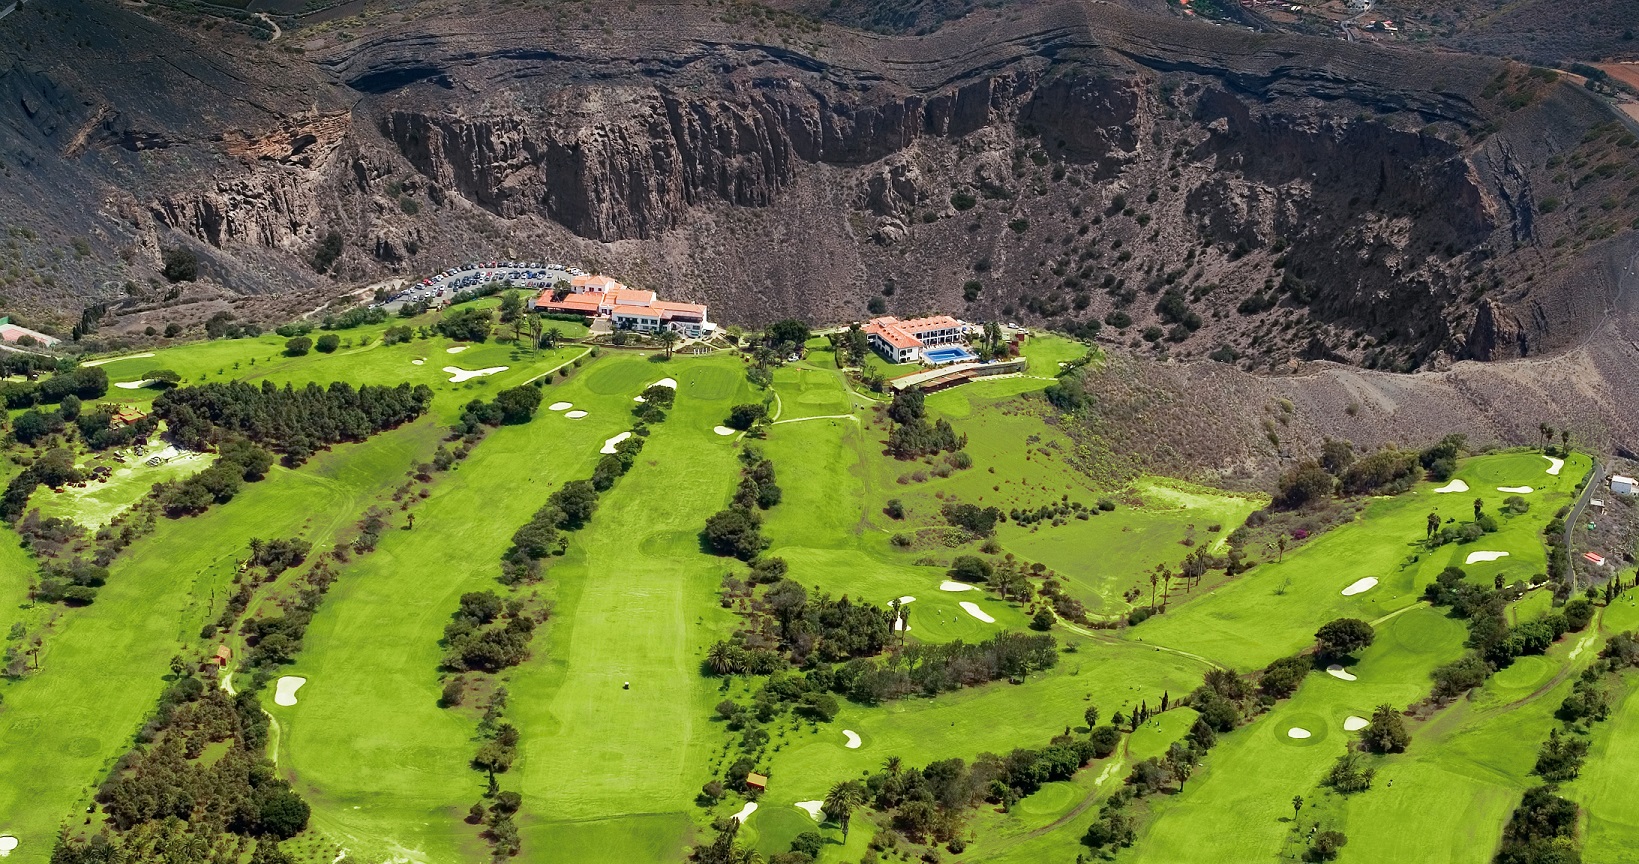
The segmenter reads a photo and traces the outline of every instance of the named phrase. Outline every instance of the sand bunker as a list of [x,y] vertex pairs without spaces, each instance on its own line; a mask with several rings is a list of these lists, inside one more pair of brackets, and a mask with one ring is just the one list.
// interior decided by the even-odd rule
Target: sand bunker
[[1338,664],[1331,664],[1326,669],[1327,673],[1333,677],[1346,681],[1356,681],[1357,677],[1344,669],[1344,667]]
[[424,364],[425,360],[422,358],[417,358],[410,361],[413,365],[419,366]]
[[1550,475],[1558,475],[1564,464],[1564,460],[1560,458],[1544,456],[1550,462],[1550,466],[1545,472]]
[[1533,487],[1527,486],[1499,486],[1497,491],[1516,494],[1528,494],[1534,491]]
[[632,433],[628,431],[607,439],[600,451],[603,454],[615,454],[617,445],[631,437]]
[[1469,554],[1465,560],[1465,564],[1471,564],[1479,562],[1492,562],[1504,557],[1508,557],[1509,552],[1487,551],[1477,551]]
[[901,605],[916,601],[916,597],[909,595],[899,597],[898,599]]
[[449,380],[453,383],[460,383],[470,379],[487,376],[506,371],[509,367],[504,366],[490,367],[479,370],[466,370],[453,366],[445,366],[442,370],[453,375]]
[[296,692],[306,683],[306,679],[302,677],[290,676],[285,676],[277,679],[274,700],[276,705],[289,707],[297,704]]
[[975,590],[975,586],[960,582],[947,580],[940,583],[939,590],[950,592],[959,592]]
[[468,348],[470,346],[460,345],[462,346],[457,346],[446,349],[447,353],[452,354],[460,353]]
[[1433,490],[1436,493],[1459,493],[1469,491],[1469,486],[1462,479],[1453,479],[1444,486]]
[[153,383],[155,379],[143,379],[138,381],[116,382],[113,386],[123,389],[132,390],[141,389],[148,386]]
[[645,403],[646,399],[642,395],[634,397],[632,401],[639,403]]
[[719,425],[714,427],[713,431],[720,436],[727,436],[734,435],[738,430],[728,427]]
[[675,390],[679,386],[675,379],[668,377],[660,380],[649,386],[658,386],[667,387]]
[[1343,723],[1343,727],[1345,731],[1352,732],[1358,731],[1367,727],[1370,723],[1367,719],[1357,716],[1350,715]]
[[843,733],[846,739],[845,747],[849,749],[858,749],[861,745],[861,739],[859,735],[852,730],[844,729]]
[[85,367],[94,367],[124,360],[151,357],[155,356],[154,352],[146,352],[106,358],[84,362],[79,365]]
[[985,623],[994,623],[995,619],[991,616],[983,611],[977,604],[969,601],[964,601],[960,603],[961,608],[975,618]]
[[1294,739],[1306,739],[1311,737],[1311,732],[1301,727],[1291,727],[1287,732],[1288,737]]
[[6,857],[19,846],[19,841],[15,836],[0,834],[0,857]]
[[1375,577],[1366,577],[1356,581],[1342,590],[1341,593],[1344,596],[1353,596],[1369,590],[1378,584],[1378,579]]
[[735,813],[731,818],[735,819],[743,824],[748,817],[758,809],[758,804],[755,802],[746,802],[739,812]]
[[581,410],[573,410],[565,413],[564,416],[570,419],[580,419],[587,416],[588,412]]
[[911,628],[905,626],[903,619],[896,618],[893,622],[893,632],[902,632],[907,631]]
[[559,402],[555,402],[548,406],[549,410],[554,411],[561,411],[566,410],[572,407],[572,402],[560,401]]
[[822,812],[823,802],[818,800],[808,801],[795,802],[794,806],[805,812],[812,818],[817,821],[822,820]]

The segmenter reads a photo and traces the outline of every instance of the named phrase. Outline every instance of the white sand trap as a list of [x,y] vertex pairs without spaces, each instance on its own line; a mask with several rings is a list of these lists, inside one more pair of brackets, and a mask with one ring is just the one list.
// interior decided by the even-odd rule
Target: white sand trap
[[570,419],[580,419],[588,416],[588,412],[581,410],[573,410],[566,412],[564,416]]
[[418,365],[416,366],[424,365],[425,360],[421,358],[417,358],[410,361],[413,365]]
[[1306,739],[1311,737],[1311,732],[1301,727],[1291,727],[1287,732],[1288,737],[1294,739]]
[[808,801],[795,802],[794,806],[805,812],[812,818],[817,821],[822,820],[822,810],[823,802],[818,800]]
[[1564,460],[1560,458],[1544,456],[1550,463],[1550,467],[1546,470],[1546,474],[1558,476],[1564,464]]
[[1343,725],[1344,731],[1353,732],[1366,728],[1370,722],[1365,718],[1357,716],[1351,715],[1344,720]]
[[454,354],[459,353],[467,349],[470,346],[461,345],[448,348],[446,352],[450,354]]
[[660,380],[649,386],[658,386],[667,387],[675,390],[679,386],[675,379],[668,377]]
[[1335,678],[1346,681],[1356,681],[1357,677],[1344,669],[1344,667],[1338,664],[1331,664],[1326,669],[1327,673]]
[[995,619],[991,616],[983,611],[977,604],[969,601],[964,601],[959,604],[961,608],[975,618],[985,623],[994,623]]
[[1492,562],[1504,557],[1508,557],[1509,552],[1487,551],[1477,551],[1469,554],[1465,560],[1465,564],[1471,564],[1479,562]]
[[849,749],[858,749],[861,745],[861,739],[859,735],[852,730],[844,729],[843,733],[846,739],[845,747]]
[[975,586],[965,583],[948,580],[940,582],[939,590],[949,592],[959,592],[975,590]]
[[917,599],[913,596],[909,595],[906,595],[899,598],[898,599],[901,605],[913,602]]
[[85,367],[94,367],[129,359],[136,359],[156,356],[153,352],[140,353],[99,359],[84,362],[79,365]]
[[1527,486],[1499,486],[1497,491],[1516,494],[1529,494],[1534,491],[1533,487]]
[[141,389],[148,386],[154,382],[154,379],[143,379],[138,381],[116,382],[114,386],[122,389],[133,390]]
[[1460,479],[1453,479],[1444,486],[1433,490],[1436,493],[1460,493],[1469,491],[1469,487],[1466,482]]
[[19,846],[19,842],[15,836],[9,835],[0,835],[0,857],[6,857]]
[[1375,577],[1366,577],[1356,581],[1342,590],[1341,593],[1344,596],[1353,596],[1369,590],[1378,584],[1378,579]]
[[307,682],[305,678],[293,676],[284,676],[277,680],[274,701],[276,705],[289,707],[297,704],[296,692]]
[[632,433],[628,431],[607,439],[600,451],[603,454],[615,454],[617,445],[631,437]]
[[714,427],[713,431],[720,436],[727,436],[734,435],[738,430],[728,427],[719,425]]
[[755,802],[746,802],[739,812],[735,813],[731,818],[735,819],[743,824],[748,817],[757,810],[759,805]]
[[563,401],[555,402],[548,406],[549,410],[554,411],[563,411],[573,407],[571,402]]
[[910,628],[906,627],[904,621],[901,619],[896,618],[893,623],[893,632],[904,632],[909,630]]
[[632,401],[638,403],[645,403],[646,399],[642,395],[634,397]]
[[507,371],[509,367],[504,366],[490,367],[479,370],[466,370],[453,366],[445,366],[442,371],[451,373],[452,377],[448,379],[453,383],[460,383],[470,379],[492,375],[500,372]]

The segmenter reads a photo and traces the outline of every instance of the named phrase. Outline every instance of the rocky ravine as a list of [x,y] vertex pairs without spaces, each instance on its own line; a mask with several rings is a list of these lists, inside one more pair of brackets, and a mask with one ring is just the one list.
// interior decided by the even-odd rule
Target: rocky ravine
[[[426,6],[287,33],[282,47],[237,45],[93,0],[72,0],[67,12],[149,40],[109,37],[83,65],[60,22],[28,7],[1,25],[23,34],[0,88],[60,93],[52,122],[15,100],[0,107],[0,154],[39,193],[7,201],[58,236],[88,231],[62,214],[83,206],[107,279],[151,272],[161,246],[185,242],[203,253],[207,275],[236,292],[279,292],[326,283],[306,263],[325,232],[341,232],[348,249],[334,271],[342,284],[435,268],[468,255],[532,254],[582,261],[672,294],[709,300],[721,320],[751,324],[794,313],[821,320],[934,310],[1088,330],[1103,321],[1102,339],[1171,358],[1214,355],[1259,368],[1318,358],[1393,369],[1551,352],[1580,336],[1598,287],[1577,274],[1630,234],[1633,179],[1599,167],[1631,153],[1634,143],[1583,90],[1502,61],[1404,52],[1232,30],[1103,4],[1062,3],[971,15],[926,36],[880,37],[788,16],[682,2],[638,5],[614,26],[589,11],[530,17],[501,9]],[[23,281],[0,292],[38,303],[57,292],[107,294],[111,288]],[[152,85],[127,94],[117,64],[148,63]]]

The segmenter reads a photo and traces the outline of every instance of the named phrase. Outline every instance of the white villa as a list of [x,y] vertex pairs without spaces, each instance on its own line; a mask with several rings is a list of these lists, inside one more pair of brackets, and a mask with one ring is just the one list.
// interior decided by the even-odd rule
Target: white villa
[[891,316],[873,318],[861,328],[867,335],[868,342],[872,349],[889,361],[895,363],[907,363],[920,359],[925,348],[966,341],[963,323],[947,315],[929,317],[901,320]]

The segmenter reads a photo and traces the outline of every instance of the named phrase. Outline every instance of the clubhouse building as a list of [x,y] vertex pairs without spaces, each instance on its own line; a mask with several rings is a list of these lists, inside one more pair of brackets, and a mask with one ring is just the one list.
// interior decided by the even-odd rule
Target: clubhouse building
[[649,334],[669,329],[687,338],[707,338],[717,327],[707,318],[707,305],[659,300],[653,291],[630,288],[607,276],[590,274],[576,276],[570,281],[571,292],[556,300],[553,288],[543,292],[531,303],[535,312],[580,315],[592,320],[607,319],[611,328]]
[[891,316],[873,318],[860,329],[866,333],[869,346],[885,359],[896,364],[923,360],[935,364],[974,359],[974,355],[961,346],[942,349],[936,347],[965,342],[965,324],[947,315],[902,320]]

